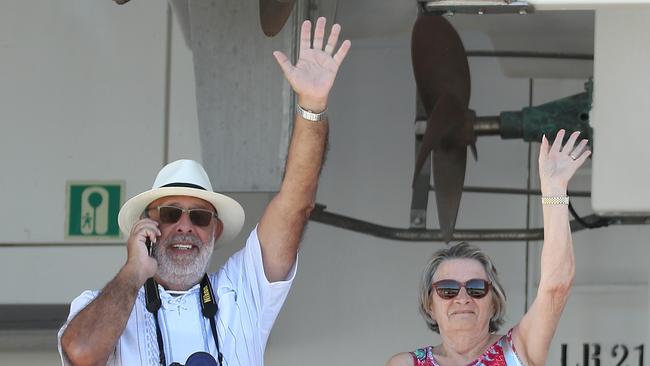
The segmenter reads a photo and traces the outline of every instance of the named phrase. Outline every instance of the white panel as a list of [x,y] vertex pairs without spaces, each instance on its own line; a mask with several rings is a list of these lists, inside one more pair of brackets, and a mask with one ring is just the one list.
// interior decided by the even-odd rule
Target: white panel
[[650,73],[646,72],[650,56],[648,24],[650,17],[650,5],[601,9],[596,12],[596,22],[593,111],[591,116],[594,132],[593,195],[592,206],[595,211],[605,214],[634,214],[650,212],[650,195],[648,191],[649,174],[646,168],[638,163],[650,161],[650,149],[648,149],[647,137],[650,133],[650,125],[647,121],[650,114]]
[[65,189],[67,180],[126,180],[126,198],[151,186],[153,175],[161,165],[164,91],[164,61],[166,3],[157,1],[134,1],[126,6],[117,6],[111,1],[73,0],[63,4],[47,0],[33,1],[10,0],[0,2],[0,124],[2,132],[0,138],[0,201],[13,209],[0,211],[0,221],[4,223],[1,242],[50,242],[63,240],[65,215]]
[[649,4],[650,1],[646,0],[528,0],[527,2],[534,6],[535,10],[577,10],[596,9],[600,7],[611,5],[617,6],[618,5],[628,5]]
[[0,357],[3,361],[3,364],[16,366],[51,365],[60,365],[61,363],[59,354],[53,349],[49,352],[42,351],[40,352],[35,352],[31,351],[27,352],[15,351],[0,352]]
[[113,278],[119,269],[126,262],[126,248],[124,244],[119,246],[81,247],[36,247],[0,248],[0,265],[4,273],[10,273],[12,276],[0,276],[0,287],[4,292],[0,299],[0,305],[7,304],[62,304],[69,303],[85,289],[100,289]]
[[[636,348],[644,344],[647,348],[647,324],[638,320],[647,318],[648,304],[648,291],[647,282],[636,285],[618,285],[574,286],[571,297],[562,316],[557,332],[552,344],[547,364],[565,366],[578,364],[583,366],[584,343],[590,344],[589,352],[590,364],[595,364],[595,358],[599,359],[601,365],[618,365],[624,356],[623,346],[628,349],[628,354],[625,360],[621,365],[643,365],[645,362],[639,362],[640,352]],[[566,344],[566,364],[561,364],[562,350],[562,344]],[[600,349],[599,356],[593,356],[596,351],[596,343]]]
[[[0,174],[0,198],[13,209],[0,214],[5,223],[0,243],[24,242],[27,247],[0,247],[0,268],[13,276],[0,276],[0,288],[7,290],[0,298],[0,304],[31,303],[68,303],[84,289],[100,289],[113,277],[126,258],[125,246],[118,240],[110,246],[86,247],[46,247],[62,241],[65,203],[65,180],[70,179],[122,179],[126,181],[126,199],[150,187],[163,159],[164,74],[166,3],[151,1],[134,1],[121,7],[111,2],[73,2],[67,6],[48,6],[49,2],[1,2],[0,7],[0,44],[5,45],[0,62],[0,75],[10,83],[0,83],[0,93],[11,101],[0,110],[4,134],[0,134],[0,167],[13,174]],[[172,29],[169,159],[188,158],[200,160],[192,56],[174,21]],[[26,140],[31,146],[19,155],[15,152]],[[40,291],[34,291],[23,283],[39,283]],[[40,104],[56,104],[57,109],[43,109]],[[28,247],[34,242],[45,243],[45,246]],[[32,58],[37,51],[48,57]],[[55,67],[49,64],[53,59],[60,63]],[[35,192],[33,185],[37,185],[43,189]],[[30,27],[27,19],[36,19]],[[75,33],[69,27],[79,28]],[[95,137],[85,142],[87,136]]]

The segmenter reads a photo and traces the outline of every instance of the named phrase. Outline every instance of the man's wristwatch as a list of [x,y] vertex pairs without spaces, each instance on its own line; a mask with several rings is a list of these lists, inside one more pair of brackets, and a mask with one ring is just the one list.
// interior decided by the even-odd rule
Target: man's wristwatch
[[296,103],[296,108],[297,112],[303,119],[315,122],[318,122],[326,119],[327,118],[326,109],[319,113],[315,113],[311,111],[303,109],[300,105]]

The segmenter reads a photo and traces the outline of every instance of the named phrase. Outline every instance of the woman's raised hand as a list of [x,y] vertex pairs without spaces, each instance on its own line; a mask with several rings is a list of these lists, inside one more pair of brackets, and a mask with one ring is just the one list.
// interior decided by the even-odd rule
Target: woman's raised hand
[[542,139],[539,157],[539,171],[541,187],[543,195],[565,195],[568,183],[576,171],[586,160],[590,156],[591,152],[587,147],[588,139],[583,139],[576,145],[580,132],[573,132],[570,136],[566,143],[562,147],[562,143],[566,131],[562,129],[558,132],[552,145],[550,145],[545,135]]

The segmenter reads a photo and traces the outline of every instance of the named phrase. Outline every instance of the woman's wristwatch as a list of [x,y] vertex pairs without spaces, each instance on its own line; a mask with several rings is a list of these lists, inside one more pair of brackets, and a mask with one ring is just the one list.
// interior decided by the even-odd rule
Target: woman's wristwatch
[[542,196],[542,204],[547,205],[568,205],[569,203],[569,196]]

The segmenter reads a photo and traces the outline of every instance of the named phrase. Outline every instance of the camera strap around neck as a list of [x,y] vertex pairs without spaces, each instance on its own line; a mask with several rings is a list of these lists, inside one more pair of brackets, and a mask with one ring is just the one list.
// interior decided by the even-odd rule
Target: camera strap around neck
[[[218,307],[208,275],[205,273],[201,281],[199,296],[203,316],[209,320],[217,352],[219,365],[222,365],[223,356],[220,350],[215,318],[218,311]],[[153,315],[156,327],[156,333],[159,352],[159,360],[161,366],[166,366],[165,354],[164,352],[162,335],[158,319],[158,312],[162,303],[159,292],[157,283],[153,278],[149,278],[145,284],[145,296],[146,308]]]

